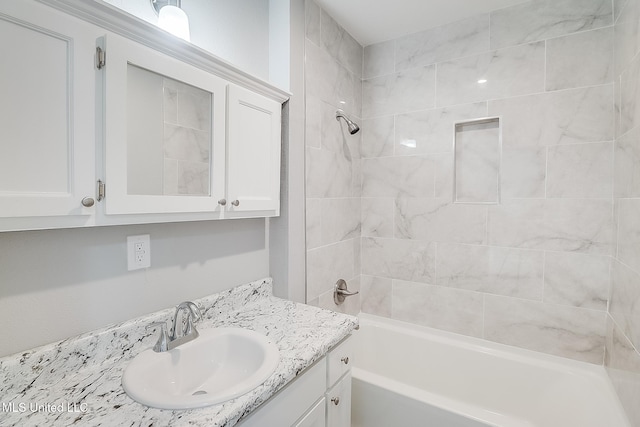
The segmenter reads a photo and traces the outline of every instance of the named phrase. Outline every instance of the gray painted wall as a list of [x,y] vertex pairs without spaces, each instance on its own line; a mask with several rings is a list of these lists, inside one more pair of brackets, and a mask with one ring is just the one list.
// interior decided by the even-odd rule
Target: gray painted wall
[[[0,356],[11,354],[175,305],[182,301],[201,297],[269,275],[269,253],[264,219],[253,219],[90,228],[0,233],[0,324]],[[151,234],[151,268],[142,270],[127,271],[126,235]]]
[[[226,60],[240,68],[265,80],[269,80],[269,0],[183,0],[182,6],[189,18],[192,43]],[[103,0],[131,14],[154,24],[157,22],[157,17],[150,5],[149,0]]]

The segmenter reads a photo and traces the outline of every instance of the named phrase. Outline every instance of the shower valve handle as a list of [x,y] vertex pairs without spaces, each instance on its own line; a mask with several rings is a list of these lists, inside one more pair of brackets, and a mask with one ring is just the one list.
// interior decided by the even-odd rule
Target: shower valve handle
[[348,290],[346,281],[343,279],[339,279],[336,283],[334,287],[334,303],[337,305],[341,305],[348,296],[358,295],[359,291],[355,291],[353,292]]

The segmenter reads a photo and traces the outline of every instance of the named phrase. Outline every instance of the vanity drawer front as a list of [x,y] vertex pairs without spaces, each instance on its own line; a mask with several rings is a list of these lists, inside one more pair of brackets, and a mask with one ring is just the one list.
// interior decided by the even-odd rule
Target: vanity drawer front
[[350,336],[329,353],[328,358],[327,383],[329,387],[336,383],[342,376],[350,370],[353,363],[353,358],[355,353],[354,348],[354,340],[352,336]]

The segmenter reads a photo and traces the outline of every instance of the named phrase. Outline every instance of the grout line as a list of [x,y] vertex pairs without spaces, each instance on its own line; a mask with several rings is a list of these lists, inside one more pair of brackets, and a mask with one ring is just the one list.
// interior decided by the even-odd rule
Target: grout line
[[390,279],[391,281],[391,291],[390,289],[391,297],[391,307],[390,317],[393,318],[394,318],[395,311],[394,313],[395,302],[395,289],[396,285],[394,279]]
[[489,230],[489,226],[490,222],[489,221],[490,212],[490,208],[488,205],[486,208],[485,215],[486,213],[485,222],[485,245],[490,246],[490,241],[489,239],[490,235]]
[[438,104],[438,79],[439,63],[434,64],[434,83],[433,81],[434,87],[434,108],[437,108]]
[[489,22],[488,23],[489,27],[488,33],[488,41],[487,45],[489,48],[490,50],[492,47],[492,42],[491,44],[493,29],[492,21],[493,21],[492,17],[493,15],[493,11],[490,11],[488,14],[488,18]]
[[433,285],[437,286],[441,286],[437,283],[439,282],[438,277],[438,272],[437,268],[438,262],[438,252],[439,242],[435,242],[434,245],[434,270]]
[[527,93],[521,93],[509,96],[505,96],[494,98],[468,100],[456,103],[441,105],[436,104],[432,107],[416,109],[416,110],[405,110],[393,113],[379,114],[374,114],[367,117],[362,117],[363,120],[367,120],[390,116],[393,115],[406,115],[423,112],[427,112],[448,109],[476,104],[486,103],[488,105],[495,102],[516,100],[521,98],[535,96],[551,96],[555,94],[560,94],[572,91],[583,91],[611,86],[613,91],[614,82],[607,83],[581,86],[573,88],[568,88],[549,91],[545,91],[545,90]]
[[543,82],[543,90],[546,94],[547,90],[548,64],[548,45],[547,40],[544,40],[544,51]]
[[612,260],[620,264],[629,270],[636,275],[640,276],[640,271],[638,271],[633,268],[624,262],[619,259],[615,258]]
[[545,167],[544,188],[544,200],[549,200],[548,197],[548,186],[549,178],[548,174],[549,156],[549,152],[550,146],[546,146],[545,148],[544,146],[545,158]]
[[398,41],[397,43],[398,38],[394,39],[393,40],[393,69],[394,73],[397,73],[398,72],[397,67],[397,63]]
[[606,311],[610,316],[611,301],[613,294],[613,264],[615,260],[615,258],[611,256],[609,263],[608,273],[608,277],[609,281],[608,280],[607,299],[607,307]]
[[543,258],[542,279],[542,291],[541,302],[546,304],[545,300],[546,282],[546,276],[547,256],[547,251],[543,251]]
[[613,259],[618,260],[619,258],[619,254],[620,226],[620,222],[621,208],[624,199],[620,198],[617,204],[617,209],[616,211],[615,197],[612,206],[612,219],[615,214],[615,245]]
[[487,336],[486,329],[486,314],[487,316],[486,309],[486,294],[482,294],[482,320],[481,318],[482,325],[481,334],[481,338],[486,339],[486,334]]
[[634,344],[631,339],[627,335],[623,328],[619,325],[616,319],[610,314],[608,315],[609,319],[610,317],[614,325],[614,329],[616,329],[617,328],[619,333],[623,336],[624,336],[626,340],[628,345],[636,352],[636,356],[637,354],[640,358],[640,351]]
[[[394,72],[380,75],[379,77],[388,76],[392,74],[433,65],[458,61],[485,55],[491,55],[497,52],[515,48],[519,48],[540,43],[546,43],[547,41],[565,38],[590,32],[598,31],[615,27],[615,24],[601,26],[596,28],[591,28],[566,34],[545,38],[528,41],[524,41],[520,43],[497,47],[491,47],[491,34],[493,26],[492,27],[490,18],[489,32],[489,38],[488,49],[479,50],[473,53],[465,54],[458,56],[454,56],[434,61],[436,62],[420,63],[404,68],[399,69],[394,65]],[[397,40],[401,37],[392,40],[397,46]],[[396,57],[394,55],[394,64],[397,64]],[[398,51],[396,46],[395,52]]]

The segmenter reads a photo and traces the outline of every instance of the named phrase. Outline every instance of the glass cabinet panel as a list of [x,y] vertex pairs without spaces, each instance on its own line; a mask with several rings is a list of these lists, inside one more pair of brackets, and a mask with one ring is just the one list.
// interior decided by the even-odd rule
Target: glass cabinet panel
[[211,127],[212,93],[128,63],[127,74],[127,112],[127,195],[171,195],[210,196],[212,131]]

